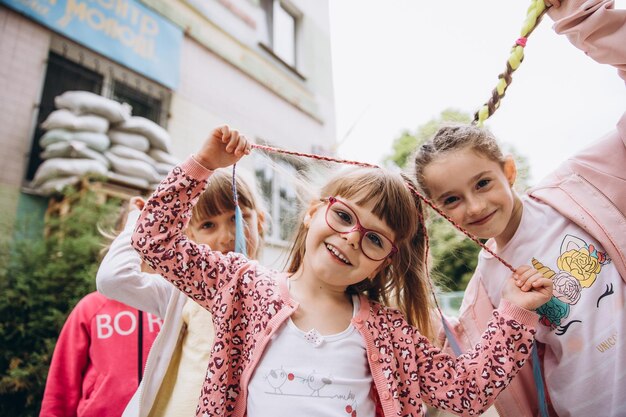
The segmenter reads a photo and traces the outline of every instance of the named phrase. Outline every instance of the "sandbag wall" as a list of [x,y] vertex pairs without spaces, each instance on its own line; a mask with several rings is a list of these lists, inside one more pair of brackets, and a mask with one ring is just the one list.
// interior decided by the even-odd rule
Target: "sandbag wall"
[[42,195],[50,195],[68,185],[77,184],[85,175],[96,175],[105,177],[111,181],[144,190],[153,189],[161,180],[179,161],[170,153],[171,140],[169,134],[162,127],[148,119],[130,114],[132,110],[130,106],[86,91],[68,91],[55,98],[55,109],[41,125],[46,132],[39,141],[43,150],[41,156],[44,162],[38,167],[30,186]]

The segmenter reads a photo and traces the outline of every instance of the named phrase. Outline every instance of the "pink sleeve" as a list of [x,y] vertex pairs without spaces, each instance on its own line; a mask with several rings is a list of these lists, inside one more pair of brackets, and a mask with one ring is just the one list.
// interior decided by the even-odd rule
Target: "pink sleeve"
[[420,389],[423,400],[434,407],[444,410],[448,410],[460,415],[479,415],[492,405],[498,395],[509,383],[518,372],[530,355],[538,318],[536,313],[516,306],[503,300],[499,308],[493,314],[494,318],[490,321],[478,345],[456,358],[433,346],[425,339],[421,339],[419,343],[417,370],[420,377]]
[[91,316],[87,310],[88,304],[81,300],[72,311],[68,317],[62,329],[56,344],[50,365],[40,413],[40,417],[72,417],[77,415],[77,408],[82,395],[83,383],[83,376],[89,364],[89,351],[91,342],[90,325]]
[[554,29],[556,33],[566,35],[572,44],[573,44],[599,63],[608,64],[616,67],[621,78],[626,81],[626,10],[620,9],[614,9],[614,0],[563,0],[560,7],[552,7],[548,13],[555,22]]
[[212,251],[207,245],[199,245],[187,238],[183,232],[190,221],[193,207],[206,187],[208,179],[212,173],[191,157],[175,168],[161,183],[145,205],[137,222],[132,240],[133,247],[148,264],[184,293],[206,308],[210,310],[212,300],[219,288],[223,288],[228,280],[238,275],[249,262],[243,255],[233,254],[224,255],[216,251]]

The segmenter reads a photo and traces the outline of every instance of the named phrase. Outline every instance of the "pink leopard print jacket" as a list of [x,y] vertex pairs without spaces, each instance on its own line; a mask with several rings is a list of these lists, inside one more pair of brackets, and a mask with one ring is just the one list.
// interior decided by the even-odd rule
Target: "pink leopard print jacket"
[[[134,247],[148,263],[182,291],[212,313],[216,332],[213,349],[196,416],[242,416],[246,415],[247,387],[251,376],[271,337],[299,306],[290,298],[287,286],[287,274],[270,270],[238,254],[223,255],[188,240],[182,233],[188,222],[192,208],[204,188],[211,173],[191,158],[171,172],[148,201],[137,224],[133,238]],[[534,327],[538,321],[537,314],[506,303],[495,311],[481,342],[476,348],[455,359],[435,347],[414,328],[408,325],[400,312],[361,297],[361,309],[351,321],[364,338],[371,372],[384,416],[417,416],[426,414],[424,403],[462,415],[477,415],[486,410],[526,361],[533,341]]]

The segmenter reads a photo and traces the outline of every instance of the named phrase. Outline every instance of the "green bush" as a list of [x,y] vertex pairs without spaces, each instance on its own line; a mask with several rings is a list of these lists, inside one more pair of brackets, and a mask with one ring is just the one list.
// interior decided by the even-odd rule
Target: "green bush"
[[34,238],[14,239],[8,248],[0,248],[4,251],[10,252],[10,256],[3,257],[0,267],[0,339],[3,346],[0,352],[0,416],[38,416],[49,364],[57,338],[69,312],[82,297],[95,289],[95,277],[104,241],[98,230],[98,225],[107,224],[117,217],[119,202],[112,200],[104,204],[98,203],[95,194],[90,192],[79,193],[70,189],[65,196],[72,203],[70,213],[60,218],[52,218],[46,223],[49,233],[47,238]]

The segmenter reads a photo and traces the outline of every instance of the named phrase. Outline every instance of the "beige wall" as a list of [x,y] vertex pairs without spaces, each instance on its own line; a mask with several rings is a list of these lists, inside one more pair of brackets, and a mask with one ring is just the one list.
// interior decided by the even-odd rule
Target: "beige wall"
[[11,238],[16,216],[20,189],[27,164],[37,112],[37,104],[41,94],[50,39],[49,32],[40,26],[5,8],[0,5],[0,218],[0,242],[0,251]]
[[50,40],[50,32],[37,24],[4,7],[0,6],[0,148],[0,183],[16,187],[21,185],[24,174],[37,114],[37,105],[41,95]]
[[215,124],[227,123],[238,128],[253,137],[271,141],[277,145],[309,152],[312,144],[323,144],[330,145],[334,140],[334,123],[322,122],[301,111],[285,100],[221,59],[211,52],[191,39],[185,37],[181,57],[181,80],[178,90],[174,93],[171,111],[172,116],[168,128],[174,140],[174,153],[180,156],[191,153]]

